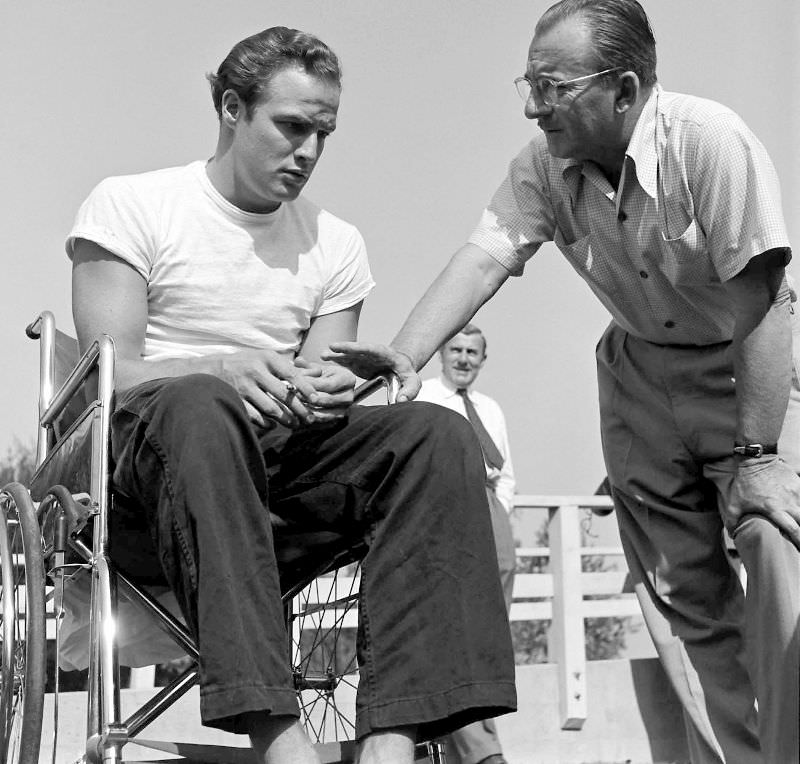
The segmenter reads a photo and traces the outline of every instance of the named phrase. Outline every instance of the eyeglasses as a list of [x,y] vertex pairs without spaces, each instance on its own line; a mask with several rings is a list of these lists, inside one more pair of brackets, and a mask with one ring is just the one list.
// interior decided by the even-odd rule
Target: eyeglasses
[[569,86],[620,70],[618,66],[603,71],[567,80],[557,81],[547,77],[537,78],[534,82],[525,75],[515,78],[514,83],[520,96],[526,103],[533,93],[534,100],[548,106],[554,106],[564,94]]

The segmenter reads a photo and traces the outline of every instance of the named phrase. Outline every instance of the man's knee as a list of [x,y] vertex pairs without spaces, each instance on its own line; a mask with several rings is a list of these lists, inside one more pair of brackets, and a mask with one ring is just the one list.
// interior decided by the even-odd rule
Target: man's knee
[[755,514],[747,514],[742,517],[734,531],[733,538],[737,548],[742,544],[746,544],[752,548],[768,548],[777,543],[781,535],[779,529],[766,517]]
[[402,415],[402,426],[410,431],[421,434],[426,441],[432,444],[434,448],[467,449],[474,448],[477,444],[473,429],[469,422],[461,415],[443,406],[428,402],[414,401],[398,408],[398,413]]
[[741,519],[733,534],[734,543],[739,554],[746,566],[756,564],[792,571],[793,578],[800,565],[800,553],[788,538],[781,532],[779,528],[766,517],[755,514],[748,514]]

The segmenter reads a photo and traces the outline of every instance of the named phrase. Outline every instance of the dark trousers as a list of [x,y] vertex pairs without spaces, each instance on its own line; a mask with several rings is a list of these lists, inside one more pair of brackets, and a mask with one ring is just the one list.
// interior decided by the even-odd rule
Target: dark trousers
[[515,708],[514,664],[483,482],[482,455],[467,420],[441,407],[420,402],[387,407],[354,407],[345,421],[291,432],[277,429],[259,442],[234,388],[207,374],[145,382],[120,397],[112,423],[113,481],[127,508],[118,517],[144,521],[157,551],[157,571],[138,542],[133,550],[120,519],[112,530],[112,558],[139,579],[162,573],[174,591],[200,648],[201,716],[204,724],[245,733],[242,715],[253,711],[299,715],[288,664],[275,546],[292,530],[330,532],[365,544],[359,607],[357,737],[394,726],[419,725],[421,737],[430,737]]

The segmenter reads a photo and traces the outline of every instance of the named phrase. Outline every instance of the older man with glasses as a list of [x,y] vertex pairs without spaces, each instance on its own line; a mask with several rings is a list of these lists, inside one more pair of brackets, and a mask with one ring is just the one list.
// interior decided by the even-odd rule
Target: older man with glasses
[[[543,242],[553,241],[614,317],[597,348],[603,448],[623,544],[642,609],[663,664],[684,705],[693,762],[798,762],[800,562],[800,478],[784,459],[795,453],[800,433],[787,413],[792,374],[792,322],[796,320],[783,270],[791,257],[776,174],[763,146],[734,112],[712,101],[664,91],[657,81],[655,41],[647,16],[636,0],[563,0],[547,10],[536,26],[524,76],[517,78],[526,117],[537,121],[540,131],[515,159],[469,240],[430,287],[389,347],[338,343],[331,354],[362,375],[390,367],[403,381],[401,394],[412,399],[420,386],[415,371],[513,275],[518,275]],[[729,530],[749,577],[746,599],[726,553],[722,528]]]

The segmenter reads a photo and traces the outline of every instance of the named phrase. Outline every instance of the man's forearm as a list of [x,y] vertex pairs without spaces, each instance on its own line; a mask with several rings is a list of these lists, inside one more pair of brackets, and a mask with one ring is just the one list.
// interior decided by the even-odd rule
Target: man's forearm
[[486,253],[473,245],[465,245],[453,257],[448,265],[434,281],[409,315],[400,331],[391,343],[393,348],[409,357],[416,369],[422,368],[442,344],[464,326],[475,313],[497,290],[509,275],[505,269]]
[[183,358],[167,359],[159,361],[147,361],[139,359],[129,359],[117,358],[115,365],[115,384],[118,391],[123,391],[149,380],[167,377],[177,377],[195,373],[204,373],[222,377],[222,365],[218,356],[208,356],[197,358]]
[[789,312],[785,303],[776,303],[755,326],[742,326],[734,340],[733,346],[738,418],[736,440],[740,443],[776,444],[779,438],[788,403],[792,369],[792,337]]

